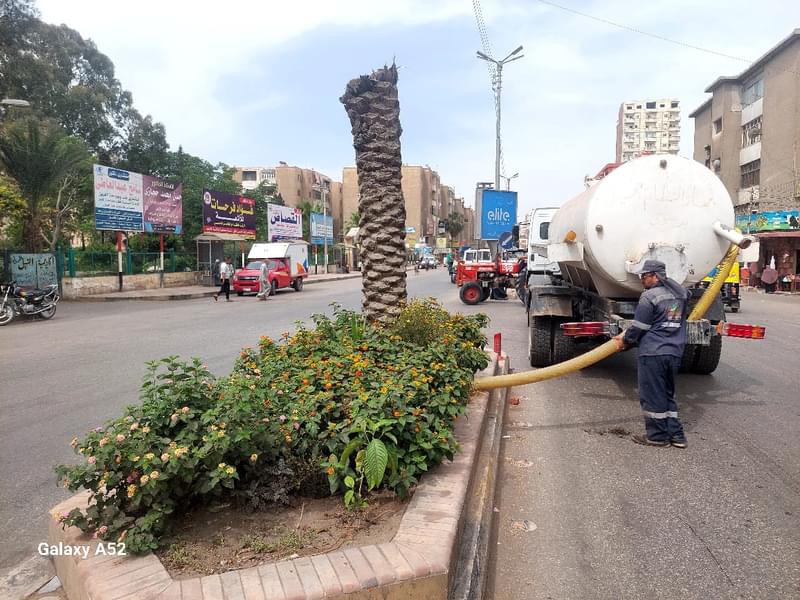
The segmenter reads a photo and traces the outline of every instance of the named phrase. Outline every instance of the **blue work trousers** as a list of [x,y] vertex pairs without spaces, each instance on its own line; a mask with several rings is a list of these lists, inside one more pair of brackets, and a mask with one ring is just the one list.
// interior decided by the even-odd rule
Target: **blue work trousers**
[[643,412],[647,437],[654,441],[684,440],[684,431],[678,417],[677,406],[675,399],[675,377],[679,369],[681,361],[680,357],[665,355],[661,356],[639,356],[638,363],[638,383],[641,408]]

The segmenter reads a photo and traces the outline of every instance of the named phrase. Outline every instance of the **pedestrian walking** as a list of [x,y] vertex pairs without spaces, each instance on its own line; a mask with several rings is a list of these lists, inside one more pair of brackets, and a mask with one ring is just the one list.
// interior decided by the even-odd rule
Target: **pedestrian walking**
[[227,302],[231,302],[230,295],[230,280],[233,273],[233,269],[230,257],[226,256],[224,260],[220,265],[220,272],[219,272],[221,284],[220,290],[213,296],[214,300],[217,301],[220,294],[224,293]]
[[643,445],[687,448],[687,442],[683,428],[678,416],[678,410],[675,398],[675,377],[679,369],[686,340],[686,320],[690,292],[674,280],[667,277],[665,263],[647,259],[639,273],[644,290],[640,297],[631,326],[614,338],[620,351],[639,345],[638,371],[638,383],[641,408],[644,416],[646,435],[633,435],[633,441]]
[[260,301],[266,301],[271,292],[271,287],[269,279],[269,269],[267,261],[265,259],[261,264],[259,276],[259,292],[257,296]]

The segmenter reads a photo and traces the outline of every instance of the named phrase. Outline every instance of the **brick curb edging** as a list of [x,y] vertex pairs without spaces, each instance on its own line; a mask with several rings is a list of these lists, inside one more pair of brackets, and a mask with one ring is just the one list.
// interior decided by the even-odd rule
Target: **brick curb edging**
[[[281,561],[221,574],[174,581],[155,555],[119,557],[93,555],[98,542],[74,527],[63,529],[57,517],[75,507],[86,507],[89,497],[87,490],[50,509],[49,545],[89,545],[89,557],[57,556],[53,558],[55,570],[70,600],[303,600],[327,598],[346,598],[350,600],[405,599],[446,600],[454,583],[456,562],[463,556],[460,539],[465,520],[470,523],[467,496],[479,493],[469,487],[474,476],[485,477],[483,470],[474,471],[479,458],[490,395],[480,391],[472,395],[466,414],[456,422],[455,433],[462,449],[451,462],[442,463],[423,477],[406,509],[397,533],[391,542],[343,549],[326,554]],[[491,354],[490,365],[476,377],[507,371],[508,361]],[[487,496],[487,485],[477,485],[479,492]],[[471,548],[480,546],[467,542]],[[492,475],[491,495],[494,488]]]

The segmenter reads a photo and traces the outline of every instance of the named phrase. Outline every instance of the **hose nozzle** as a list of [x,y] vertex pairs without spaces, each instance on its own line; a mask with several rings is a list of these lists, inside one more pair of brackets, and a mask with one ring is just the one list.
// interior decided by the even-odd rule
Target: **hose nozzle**
[[754,240],[753,236],[744,235],[732,228],[723,224],[719,221],[716,221],[713,225],[714,232],[721,237],[738,246],[739,248],[744,249],[748,248]]

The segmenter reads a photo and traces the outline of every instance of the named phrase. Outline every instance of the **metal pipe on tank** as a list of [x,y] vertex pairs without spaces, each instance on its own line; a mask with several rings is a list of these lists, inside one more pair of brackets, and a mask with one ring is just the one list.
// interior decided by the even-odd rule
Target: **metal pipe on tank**
[[738,246],[739,248],[744,249],[748,248],[755,239],[751,236],[742,234],[734,229],[727,226],[716,220],[713,225],[714,232],[721,237]]

